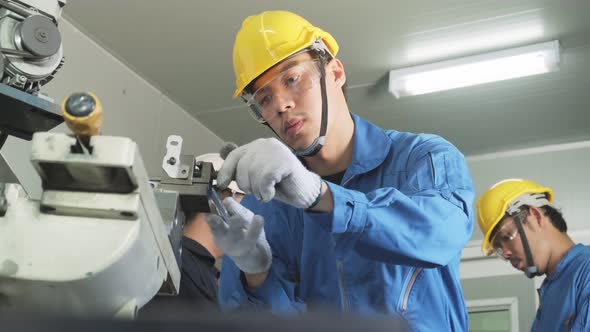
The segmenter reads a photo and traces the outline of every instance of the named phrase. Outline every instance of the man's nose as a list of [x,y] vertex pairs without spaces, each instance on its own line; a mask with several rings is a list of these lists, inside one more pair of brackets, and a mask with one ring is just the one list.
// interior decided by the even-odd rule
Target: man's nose
[[281,91],[275,95],[275,102],[276,112],[281,113],[292,110],[295,106],[294,98],[293,98],[291,94],[286,92],[287,91]]
[[511,250],[507,244],[503,244],[502,247],[502,257],[507,260],[509,260],[512,256],[513,254]]

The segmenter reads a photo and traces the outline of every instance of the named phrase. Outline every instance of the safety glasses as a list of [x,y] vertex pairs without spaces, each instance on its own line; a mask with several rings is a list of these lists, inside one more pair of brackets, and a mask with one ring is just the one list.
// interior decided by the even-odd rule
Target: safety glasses
[[243,98],[249,106],[250,112],[254,119],[260,123],[265,123],[270,121],[279,113],[282,101],[297,100],[303,96],[310,90],[317,86],[321,76],[319,66],[319,60],[311,60],[291,65],[293,66],[286,65],[277,76],[266,82],[252,94],[244,93]]
[[521,210],[512,216],[512,220],[506,223],[499,228],[490,239],[488,250],[494,253],[499,257],[506,260],[505,253],[505,248],[513,248],[513,242],[519,235],[518,230],[515,223],[517,221],[523,223],[526,219],[528,212],[525,210]]
[[506,230],[502,230],[496,233],[491,241],[491,250],[498,256],[503,259],[505,259],[505,248],[512,247],[512,242],[518,235],[518,231],[514,225],[514,229],[510,231]]

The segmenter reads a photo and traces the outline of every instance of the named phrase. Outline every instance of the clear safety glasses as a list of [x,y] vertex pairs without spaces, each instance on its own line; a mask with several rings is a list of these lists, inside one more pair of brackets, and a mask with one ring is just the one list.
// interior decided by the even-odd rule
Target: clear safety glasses
[[519,235],[515,222],[516,221],[522,222],[526,218],[527,214],[527,210],[522,210],[516,214],[512,217],[513,219],[506,223],[497,231],[495,233],[490,240],[490,244],[488,250],[489,252],[493,252],[502,259],[506,259],[505,254],[505,248],[512,248],[512,241],[518,237]]
[[511,243],[518,235],[518,231],[519,230],[515,229],[509,233],[503,231],[496,234],[492,240],[491,246],[491,250],[498,256],[503,259],[505,259],[504,252],[505,254],[505,248],[511,245]]
[[321,76],[319,66],[319,60],[312,60],[299,63],[293,66],[287,66],[275,77],[267,82],[252,94],[244,93],[243,97],[249,107],[251,115],[260,123],[266,123],[276,116],[281,107],[280,103],[285,100],[297,100],[314,87],[317,86]]

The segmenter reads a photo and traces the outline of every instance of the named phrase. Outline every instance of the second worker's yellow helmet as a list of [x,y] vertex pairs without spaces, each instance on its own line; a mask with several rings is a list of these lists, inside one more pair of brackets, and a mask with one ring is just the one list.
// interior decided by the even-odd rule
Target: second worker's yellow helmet
[[546,199],[550,204],[553,200],[553,190],[526,179],[509,179],[498,182],[484,192],[477,202],[478,223],[484,236],[482,244],[482,252],[486,255],[491,255],[490,244],[490,236],[497,224],[501,221],[510,205],[518,198],[522,195],[527,194],[546,194]]

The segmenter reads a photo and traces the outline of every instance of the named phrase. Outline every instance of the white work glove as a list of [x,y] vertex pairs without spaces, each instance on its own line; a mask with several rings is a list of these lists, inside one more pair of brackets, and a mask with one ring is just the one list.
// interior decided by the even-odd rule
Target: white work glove
[[320,176],[306,169],[289,148],[277,139],[273,138],[259,139],[235,149],[229,153],[217,175],[217,185],[224,189],[234,178],[239,188],[256,197],[259,201],[267,202],[275,198],[295,207],[307,209],[316,204],[320,197],[322,182]]
[[271,250],[265,236],[264,227],[264,219],[241,205],[231,197],[227,197],[223,202],[229,213],[230,217],[229,224],[226,224],[221,217],[215,214],[207,214],[205,218],[211,229],[216,246],[222,250],[223,254],[231,258],[241,271],[251,274],[256,274],[264,272],[270,268],[272,256]]

